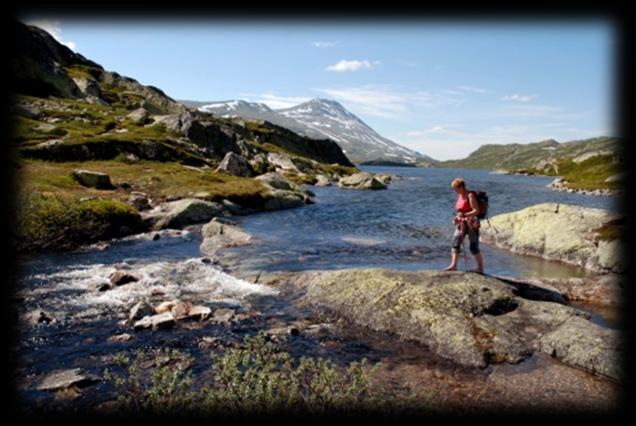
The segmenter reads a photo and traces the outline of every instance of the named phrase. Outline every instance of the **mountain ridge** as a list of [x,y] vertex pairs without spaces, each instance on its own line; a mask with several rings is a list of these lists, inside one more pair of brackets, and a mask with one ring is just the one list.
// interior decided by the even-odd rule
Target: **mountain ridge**
[[328,138],[338,143],[350,159],[356,163],[362,163],[366,161],[384,161],[401,162],[409,164],[424,163],[430,164],[436,162],[432,158],[398,144],[380,135],[358,117],[349,111],[337,101],[324,98],[314,98],[310,100],[288,108],[273,109],[262,103],[237,100],[208,102],[194,101],[180,101],[185,105],[223,117],[239,117],[264,120],[311,138],[320,139]]

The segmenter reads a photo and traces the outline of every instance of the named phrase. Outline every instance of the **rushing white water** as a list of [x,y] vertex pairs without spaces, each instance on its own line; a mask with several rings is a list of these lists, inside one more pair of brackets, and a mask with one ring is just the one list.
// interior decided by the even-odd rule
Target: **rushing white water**
[[[92,264],[78,264],[50,273],[39,273],[23,277],[23,282],[36,282],[40,285],[24,285],[18,294],[27,300],[36,301],[36,305],[57,317],[76,320],[80,319],[89,320],[109,313],[118,314],[126,313],[137,301],[152,299],[155,305],[161,301],[177,299],[203,305],[220,302],[235,305],[243,305],[248,297],[254,295],[276,295],[278,290],[264,285],[251,283],[227,274],[214,265],[202,262],[202,258],[191,258],[185,260],[136,263]],[[116,271],[123,271],[135,275],[140,280],[104,291],[97,290],[100,286],[109,282],[109,276]]]

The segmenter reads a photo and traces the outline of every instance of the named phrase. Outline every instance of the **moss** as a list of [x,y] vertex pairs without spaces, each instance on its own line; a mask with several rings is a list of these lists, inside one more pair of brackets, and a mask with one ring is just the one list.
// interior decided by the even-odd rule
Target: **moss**
[[140,232],[144,227],[139,214],[134,208],[126,204],[110,199],[97,199],[83,200],[77,196],[59,195],[45,195],[35,192],[23,194],[20,200],[16,240],[19,251],[31,251],[43,249],[71,249],[83,244],[91,243],[105,239],[124,236],[136,232]]
[[327,164],[321,163],[320,168],[325,172],[330,175],[342,175],[346,176],[361,172],[355,167],[344,166],[336,164]]
[[[23,160],[19,178],[22,185],[21,189],[27,192],[35,192],[47,194],[70,195],[81,197],[103,195],[103,191],[84,187],[73,181],[69,176],[72,169],[80,168],[107,173],[115,185],[121,182],[128,182],[134,190],[145,192],[153,199],[160,200],[170,196],[186,197],[198,192],[209,192],[211,201],[225,198],[236,200],[256,200],[268,191],[260,181],[250,178],[234,176],[214,172],[209,169],[193,169],[174,162],[138,161],[131,165],[119,160],[57,163],[39,160]],[[125,191],[118,190],[111,193],[111,198],[125,201],[128,195]]]
[[72,78],[82,78],[94,81],[97,81],[100,77],[103,71],[98,68],[79,64],[75,64],[70,67],[66,67],[65,69],[68,75]]
[[294,183],[299,184],[297,185],[307,184],[311,185],[316,184],[317,180],[315,176],[307,175],[298,175],[297,173],[291,172],[285,172],[284,175],[285,177]]

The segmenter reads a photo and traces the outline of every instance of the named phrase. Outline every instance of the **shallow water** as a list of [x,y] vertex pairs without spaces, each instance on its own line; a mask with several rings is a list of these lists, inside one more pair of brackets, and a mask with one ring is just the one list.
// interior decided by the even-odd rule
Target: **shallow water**
[[[310,188],[316,195],[316,203],[302,208],[263,213],[235,218],[238,223],[258,240],[258,244],[226,250],[226,259],[233,260],[236,268],[254,270],[288,270],[335,269],[349,267],[380,267],[410,270],[445,268],[450,260],[450,241],[453,230],[451,223],[454,212],[455,193],[449,186],[454,177],[462,176],[470,189],[487,191],[490,199],[489,216],[518,210],[544,202],[565,203],[597,208],[616,209],[616,199],[608,197],[598,197],[552,191],[545,186],[553,179],[546,177],[512,176],[491,174],[485,170],[383,167],[369,167],[360,167],[368,172],[397,174],[403,178],[392,181],[387,190],[365,191],[340,189],[336,186]],[[584,270],[557,262],[526,256],[522,256],[481,244],[487,272],[494,275],[567,277],[586,275]],[[459,265],[460,270],[477,266],[470,255],[467,264],[462,255]]]
[[[17,350],[19,358],[18,382],[26,383],[51,370],[80,367],[100,376],[105,366],[112,365],[113,353],[142,349],[168,347],[187,350],[196,357],[195,371],[203,370],[210,353],[199,348],[198,344],[204,336],[217,336],[238,341],[246,334],[313,315],[296,309],[273,288],[234,278],[232,271],[294,271],[351,267],[380,267],[410,270],[443,268],[448,264],[454,196],[449,184],[456,175],[464,177],[471,188],[489,191],[491,215],[517,210],[537,203],[555,202],[614,209],[614,199],[556,192],[545,188],[551,178],[495,175],[482,170],[463,170],[363,167],[364,171],[399,174],[403,178],[392,181],[388,190],[376,191],[343,190],[336,186],[310,188],[316,195],[316,203],[305,207],[232,218],[257,239],[256,244],[226,250],[221,260],[225,268],[204,261],[199,251],[201,236],[197,231],[161,231],[159,240],[152,240],[156,233],[135,236],[114,242],[104,248],[97,245],[73,253],[40,255],[21,261],[22,272],[16,296],[19,315],[40,308],[57,318],[53,324],[21,328]],[[148,296],[163,300],[182,299],[212,307],[231,307],[238,311],[257,311],[263,313],[259,318],[230,327],[207,323],[203,326],[179,325],[168,331],[135,331],[122,323],[132,305]],[[355,331],[351,331],[353,337],[336,339],[327,345],[318,338],[292,338],[290,350],[294,355],[327,355],[338,362],[355,360],[365,356],[372,359],[396,357],[401,350],[382,346],[378,337],[355,337]],[[515,254],[482,244],[487,272],[494,275],[564,277],[585,275],[585,270],[557,262]],[[95,289],[115,270],[127,270],[141,276],[139,282],[100,292]],[[112,388],[102,383],[91,387],[87,399],[92,402],[107,399]],[[135,339],[127,343],[109,343],[106,338],[121,333],[133,334]],[[51,397],[45,392],[26,391],[21,395],[28,401]],[[611,321],[604,321],[601,313],[592,311],[600,325],[611,326]],[[461,258],[460,270],[466,266]],[[421,349],[409,349],[414,354]]]

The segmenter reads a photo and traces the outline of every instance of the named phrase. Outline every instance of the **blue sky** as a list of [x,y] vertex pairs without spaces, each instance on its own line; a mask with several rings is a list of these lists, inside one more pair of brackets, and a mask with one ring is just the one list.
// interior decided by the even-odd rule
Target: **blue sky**
[[508,22],[379,21],[370,23],[340,21],[331,23],[282,21],[146,20],[94,20],[46,16],[27,16],[23,21],[41,26],[79,53],[112,71],[134,78],[141,83],[157,86],[176,99],[211,101],[237,99],[264,102],[275,108],[290,106],[315,97],[337,100],[382,135],[398,143],[440,160],[464,157],[485,143],[527,143],[552,138],[561,141],[616,134],[614,119],[615,34],[611,23],[602,21]]

